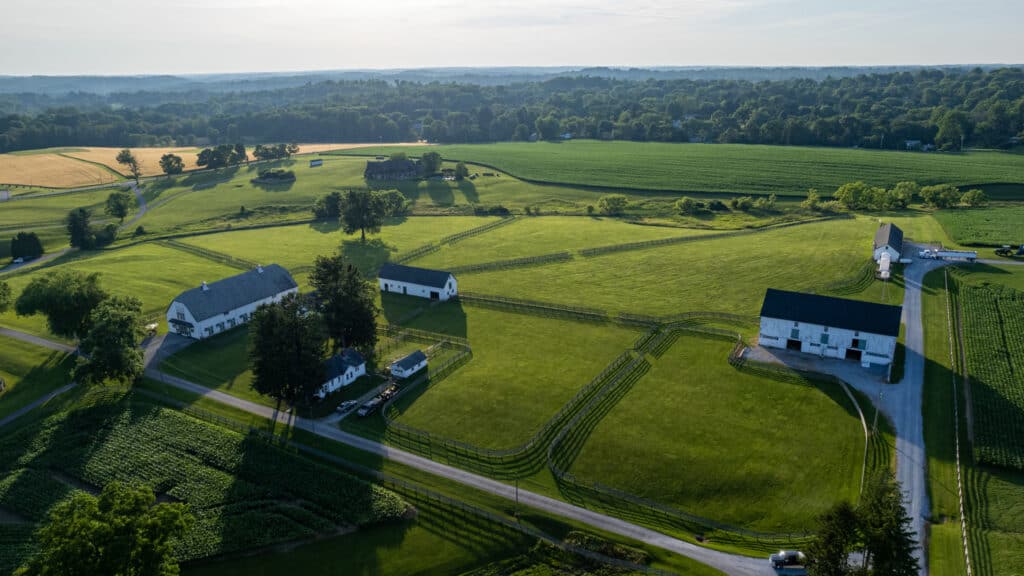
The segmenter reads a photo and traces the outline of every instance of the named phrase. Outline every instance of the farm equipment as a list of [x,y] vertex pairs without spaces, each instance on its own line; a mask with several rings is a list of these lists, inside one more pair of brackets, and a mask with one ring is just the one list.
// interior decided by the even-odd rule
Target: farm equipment
[[1010,257],[1024,257],[1024,243],[1015,250],[1009,245],[1004,245],[999,248],[995,249],[995,254],[999,256]]

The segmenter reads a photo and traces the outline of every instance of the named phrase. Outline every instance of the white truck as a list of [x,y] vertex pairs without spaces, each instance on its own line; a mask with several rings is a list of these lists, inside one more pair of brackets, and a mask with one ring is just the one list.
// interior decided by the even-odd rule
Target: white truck
[[963,260],[969,262],[974,262],[977,258],[977,251],[942,250],[930,249],[926,249],[919,252],[919,257],[923,259],[950,260]]

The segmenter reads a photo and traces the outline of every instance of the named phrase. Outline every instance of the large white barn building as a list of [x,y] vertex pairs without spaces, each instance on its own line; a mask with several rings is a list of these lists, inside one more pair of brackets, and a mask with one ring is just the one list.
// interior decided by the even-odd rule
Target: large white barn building
[[872,365],[888,365],[892,363],[901,321],[902,307],[802,293],[768,289],[761,309],[759,342],[761,346],[794,350],[824,357],[856,360],[866,367]]
[[436,300],[446,301],[458,294],[456,278],[449,272],[420,268],[388,263],[381,268],[378,275],[380,290],[385,292],[409,295]]
[[875,235],[873,249],[873,258],[876,262],[880,262],[882,254],[888,253],[891,262],[898,262],[903,252],[903,233],[901,229],[891,223],[886,223],[878,228]]
[[200,286],[184,292],[174,299],[168,308],[166,314],[169,330],[181,335],[196,339],[204,339],[248,322],[253,312],[261,305],[279,301],[288,294],[297,293],[299,287],[284,267],[274,264],[265,267],[259,266],[255,269],[208,284],[204,282]]

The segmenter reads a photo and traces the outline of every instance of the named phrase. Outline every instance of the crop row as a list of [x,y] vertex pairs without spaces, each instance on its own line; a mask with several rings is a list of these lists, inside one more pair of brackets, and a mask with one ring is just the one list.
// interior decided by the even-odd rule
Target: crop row
[[0,507],[18,515],[26,519],[38,521],[45,519],[49,511],[52,507],[70,496],[73,490],[70,486],[55,479],[48,473],[32,469],[20,469],[3,477],[0,481]]

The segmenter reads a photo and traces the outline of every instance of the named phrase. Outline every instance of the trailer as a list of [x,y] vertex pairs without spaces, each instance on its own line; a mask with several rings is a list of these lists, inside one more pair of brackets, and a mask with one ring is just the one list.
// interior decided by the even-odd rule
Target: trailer
[[935,258],[943,260],[964,260],[968,262],[974,262],[977,258],[977,251],[942,250],[935,251]]

